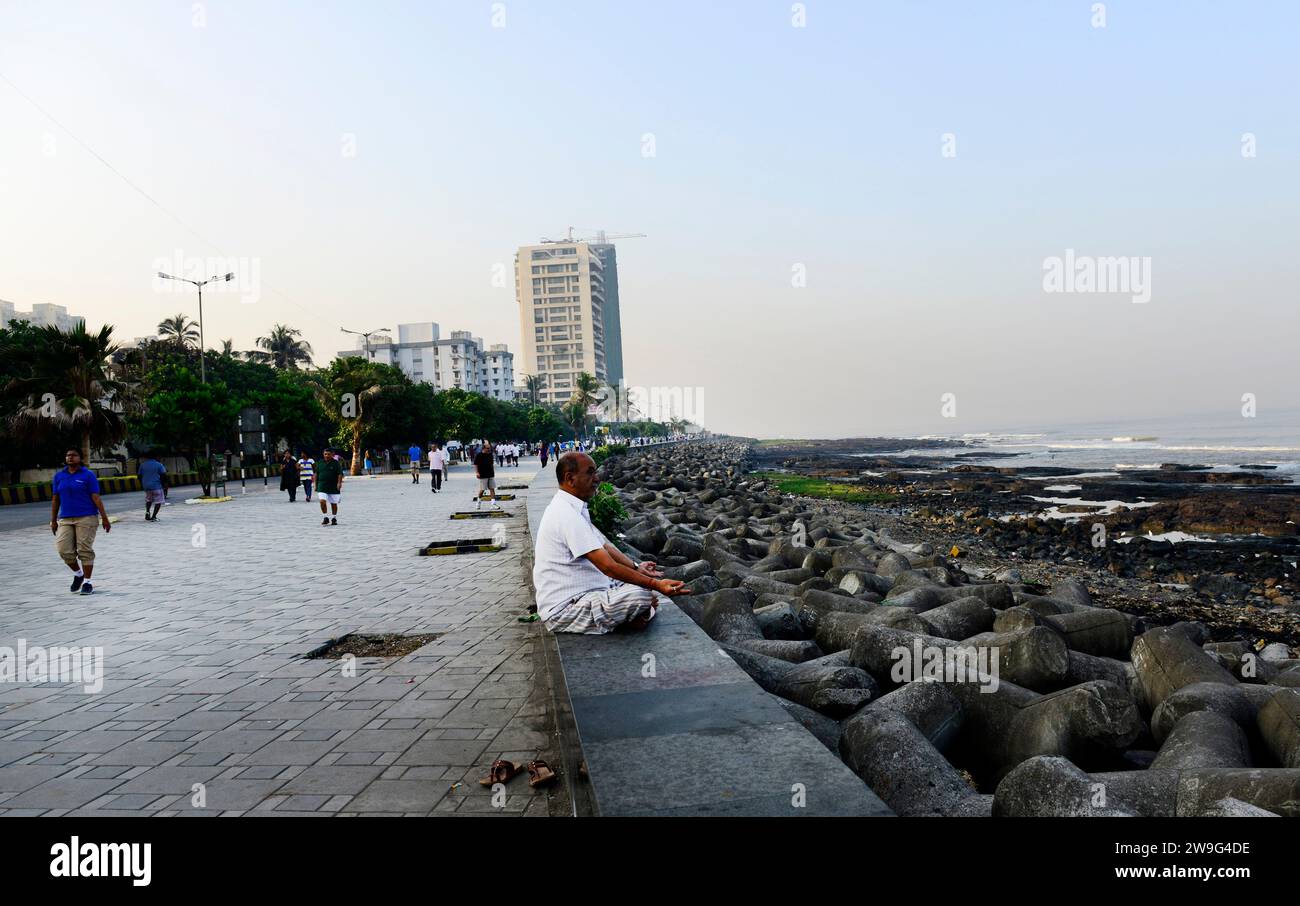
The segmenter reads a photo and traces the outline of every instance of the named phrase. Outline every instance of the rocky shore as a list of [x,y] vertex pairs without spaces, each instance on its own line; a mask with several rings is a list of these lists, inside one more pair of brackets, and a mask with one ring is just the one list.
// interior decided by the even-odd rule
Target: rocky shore
[[[950,538],[939,543],[902,536],[906,507],[872,508],[789,497],[750,470],[756,459],[751,442],[723,440],[641,450],[605,461],[601,476],[616,487],[629,512],[617,539],[632,557],[655,560],[694,591],[675,603],[900,815],[1300,815],[1300,661],[1286,642],[1267,643],[1224,617],[1211,625],[1161,611],[1159,602],[1113,592],[1112,582],[1137,581],[1077,559],[1052,576],[1021,557],[975,559]],[[952,529],[980,538],[965,522]]]
[[[1296,564],[1300,549],[1300,488],[1272,475],[1269,467],[1217,472],[1205,466],[1172,464],[1120,473],[1080,473],[1075,469],[1046,467],[994,467],[973,461],[989,454],[973,452],[952,457],[878,455],[880,439],[765,444],[754,448],[754,467],[838,480],[894,499],[895,504],[878,509],[877,518],[899,538],[956,546],[975,563],[1012,564],[1041,582],[1083,576],[1106,601],[1143,613],[1152,619],[1193,619],[1205,622],[1216,639],[1251,633],[1263,640],[1300,644],[1300,592]],[[849,454],[849,450],[870,451],[866,456]]]

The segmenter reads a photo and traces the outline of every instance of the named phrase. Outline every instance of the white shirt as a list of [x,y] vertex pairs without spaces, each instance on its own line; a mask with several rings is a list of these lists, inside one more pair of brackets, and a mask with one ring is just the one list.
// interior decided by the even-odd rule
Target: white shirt
[[445,455],[441,449],[431,451],[430,456],[431,468],[440,470],[444,467],[445,459]]
[[591,591],[608,588],[611,580],[585,557],[586,553],[602,548],[607,541],[591,522],[586,504],[580,499],[560,489],[545,510],[539,526],[535,547],[535,561],[533,576],[539,617],[544,620],[573,598]]

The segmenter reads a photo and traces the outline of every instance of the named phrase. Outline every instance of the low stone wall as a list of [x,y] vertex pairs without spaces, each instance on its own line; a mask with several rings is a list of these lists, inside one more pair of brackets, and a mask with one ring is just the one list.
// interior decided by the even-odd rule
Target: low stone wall
[[[558,685],[573,736],[567,746],[566,781],[573,785],[575,802],[587,801],[595,814],[610,816],[672,815],[676,816],[727,815],[784,816],[814,815],[885,816],[893,812],[791,714],[776,697],[766,692],[675,604],[669,603],[643,631],[621,631],[601,636],[549,634],[562,683]],[[553,468],[536,475],[526,495],[530,537],[535,538],[542,515],[557,490]],[[581,778],[578,763],[585,761],[587,779]],[[531,574],[531,549],[525,558]],[[636,447],[627,456],[640,455]]]

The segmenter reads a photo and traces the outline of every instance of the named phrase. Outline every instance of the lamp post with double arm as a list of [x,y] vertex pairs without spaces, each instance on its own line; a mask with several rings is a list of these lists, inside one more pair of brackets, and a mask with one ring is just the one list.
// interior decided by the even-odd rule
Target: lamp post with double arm
[[[204,327],[202,301],[202,288],[209,283],[216,282],[227,282],[233,280],[235,275],[231,272],[218,276],[214,276],[202,281],[198,281],[158,272],[158,278],[191,283],[197,287],[198,291],[199,314],[201,383],[206,385],[206,367],[205,360],[206,352],[204,342]],[[205,454],[210,470],[212,467],[210,439],[205,438]]]

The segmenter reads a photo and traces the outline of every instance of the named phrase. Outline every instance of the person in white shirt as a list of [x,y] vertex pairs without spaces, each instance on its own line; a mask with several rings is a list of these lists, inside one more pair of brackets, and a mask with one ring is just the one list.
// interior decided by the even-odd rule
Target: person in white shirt
[[543,515],[537,534],[533,575],[539,619],[553,632],[605,634],[625,623],[637,629],[646,625],[667,597],[690,594],[682,581],[666,579],[657,564],[649,561],[637,564],[611,544],[592,523],[585,503],[594,495],[597,485],[595,462],[583,452],[568,452],[557,459],[556,472],[560,487]]
[[429,453],[431,476],[431,491],[436,493],[440,490],[444,476],[445,462],[445,454],[436,442],[430,445]]

